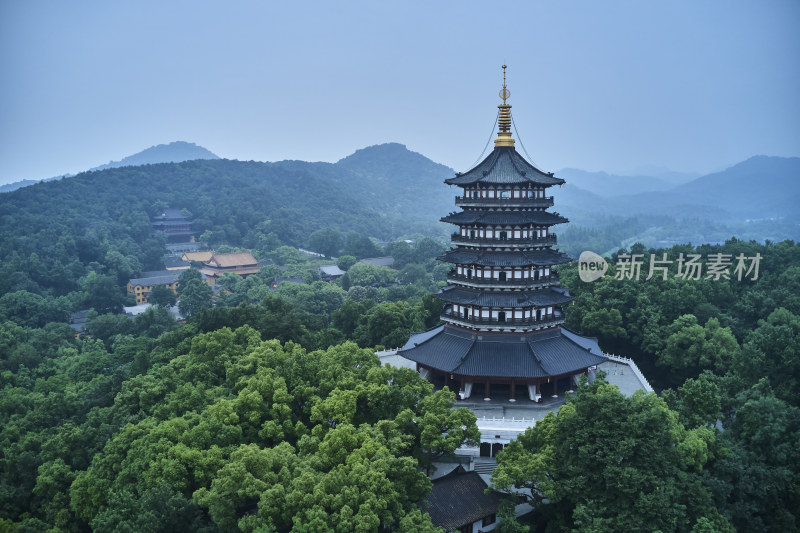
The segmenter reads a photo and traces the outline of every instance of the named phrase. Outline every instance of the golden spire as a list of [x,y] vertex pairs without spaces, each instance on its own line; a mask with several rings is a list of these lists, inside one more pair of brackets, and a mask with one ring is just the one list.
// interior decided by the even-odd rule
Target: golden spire
[[515,142],[510,133],[511,123],[511,117],[510,110],[512,106],[505,103],[511,94],[506,85],[506,71],[507,65],[502,65],[504,78],[503,87],[499,93],[500,97],[504,103],[498,106],[499,110],[498,126],[499,126],[498,136],[495,142],[495,146],[513,147]]

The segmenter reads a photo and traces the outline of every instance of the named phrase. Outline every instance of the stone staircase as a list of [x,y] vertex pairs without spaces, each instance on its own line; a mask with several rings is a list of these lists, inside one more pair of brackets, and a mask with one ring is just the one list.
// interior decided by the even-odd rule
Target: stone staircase
[[476,459],[472,469],[479,474],[491,474],[497,468],[497,464],[495,460],[489,460],[485,459],[479,460]]

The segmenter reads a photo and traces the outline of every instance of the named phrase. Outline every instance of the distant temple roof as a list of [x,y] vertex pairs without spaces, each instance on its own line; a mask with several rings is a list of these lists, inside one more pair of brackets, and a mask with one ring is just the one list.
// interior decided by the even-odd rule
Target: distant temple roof
[[321,265],[319,268],[320,275],[324,276],[333,277],[338,277],[344,275],[345,271],[341,270],[337,265],[333,264],[334,265]]
[[214,254],[214,251],[190,251],[184,253],[182,258],[187,261],[191,261],[204,262],[209,261]]
[[[133,278],[129,280],[131,286],[150,286],[171,284],[177,282],[180,274],[180,271],[161,271],[159,272],[151,272],[141,274],[145,277],[139,278]],[[145,274],[150,274],[146,276]]]
[[428,512],[434,525],[450,530],[454,530],[497,513],[500,502],[509,496],[493,491],[486,495],[487,485],[477,472],[472,471],[468,472],[460,465],[450,473],[433,481],[433,487],[430,494],[426,499],[428,504],[424,511]]
[[225,268],[251,266],[257,265],[258,261],[253,256],[250,252],[236,252],[238,253],[214,254],[205,262],[207,266],[214,267]]
[[288,282],[292,283],[305,284],[303,277],[298,275],[294,275],[296,276],[291,276],[275,277],[271,285],[271,289],[274,289],[280,285],[280,284]]
[[520,377],[537,378],[552,377],[577,373],[607,360],[595,339],[580,336],[562,327],[542,332],[513,334],[483,333],[474,332],[447,325],[443,325],[428,331],[414,334],[397,354],[427,367],[451,374],[475,377]]
[[176,208],[166,208],[157,216],[153,217],[153,221],[181,220],[186,221],[187,219],[181,212],[181,210]]
[[480,163],[472,169],[464,173],[458,173],[456,177],[445,180],[445,183],[452,185],[471,185],[479,182],[493,184],[523,184],[528,183],[547,186],[564,184],[565,180],[541,171],[526,161],[523,157],[519,155],[513,147],[495,147],[493,151]]
[[389,268],[393,266],[394,262],[394,258],[390,256],[384,256],[386,257],[368,258],[364,258],[357,262],[362,263],[371,264],[374,266],[381,266]]

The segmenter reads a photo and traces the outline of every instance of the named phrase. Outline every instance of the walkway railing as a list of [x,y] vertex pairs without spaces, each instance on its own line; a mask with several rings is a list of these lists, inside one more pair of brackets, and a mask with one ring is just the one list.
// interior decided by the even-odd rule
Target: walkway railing
[[520,428],[525,428],[533,427],[536,422],[535,418],[513,417],[488,417],[484,416],[476,419],[478,426],[487,424],[485,423],[497,423],[511,428],[515,427]]
[[440,314],[442,320],[467,326],[467,327],[478,326],[503,327],[514,328],[522,326],[541,327],[558,324],[564,322],[564,317],[562,313],[555,313],[552,315],[548,315],[538,320],[534,318],[508,318],[501,320],[498,318],[480,318],[473,316],[466,318],[462,315],[446,312]]
[[530,287],[530,288],[552,284],[559,281],[559,276],[555,273],[548,276],[542,276],[537,279],[531,278],[519,278],[507,277],[504,281],[497,278],[480,278],[475,276],[471,277],[456,274],[456,270],[451,270],[448,274],[447,278],[449,282],[462,283],[469,285],[479,286],[498,287],[502,288],[509,287]]
[[545,237],[506,238],[494,237],[481,237],[477,236],[473,237],[468,236],[464,236],[458,233],[451,233],[451,242],[458,244],[466,244],[474,246],[489,246],[493,247],[512,246],[544,246],[556,244],[557,238],[556,234],[552,233]]
[[546,208],[554,205],[554,200],[553,196],[538,198],[487,198],[464,196],[457,196],[455,201],[457,206],[466,205],[515,205],[530,207],[542,207]]
[[609,354],[604,354],[609,360],[625,364],[629,366],[632,370],[636,376],[643,385],[646,392],[654,392],[654,390],[636,364],[632,359],[625,357]]

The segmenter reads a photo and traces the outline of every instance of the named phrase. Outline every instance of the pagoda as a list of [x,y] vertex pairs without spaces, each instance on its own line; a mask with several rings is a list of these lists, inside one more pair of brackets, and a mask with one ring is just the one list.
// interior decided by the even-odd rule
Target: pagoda
[[572,388],[580,375],[606,360],[595,339],[581,336],[565,328],[563,306],[573,299],[561,285],[553,267],[571,260],[556,249],[557,238],[551,227],[568,222],[565,217],[547,210],[554,205],[553,197],[546,194],[549,187],[563,184],[564,180],[536,168],[517,152],[511,132],[512,121],[504,67],[504,78],[498,117],[498,132],[493,151],[474,168],[444,181],[464,189],[454,202],[461,209],[440,219],[457,227],[451,238],[452,248],[437,259],[454,265],[448,275],[448,284],[435,296],[445,303],[441,318],[444,324],[425,332],[413,334],[398,354],[416,363],[417,369],[435,383],[458,389],[460,400],[482,391],[484,399],[491,400],[492,391],[515,402],[520,388],[530,400],[535,401]]

